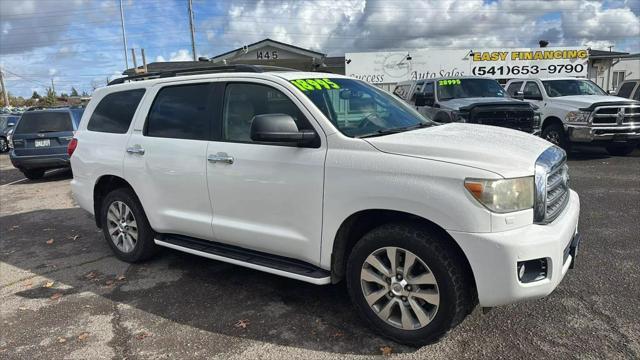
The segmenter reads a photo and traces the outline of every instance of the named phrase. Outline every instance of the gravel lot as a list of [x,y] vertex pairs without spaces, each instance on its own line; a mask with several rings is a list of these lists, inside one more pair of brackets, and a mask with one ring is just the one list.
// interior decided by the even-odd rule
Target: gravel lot
[[56,171],[40,181],[18,181],[22,175],[11,166],[6,154],[0,155],[0,312],[1,319],[0,358],[11,359],[49,358],[54,359],[145,359],[149,358],[292,359],[365,358],[380,356],[384,349],[395,357],[405,359],[458,358],[525,358],[640,359],[640,149],[628,157],[609,157],[602,151],[590,149],[570,157],[571,186],[579,192],[582,204],[581,229],[583,239],[576,267],[551,296],[536,301],[497,308],[486,314],[478,309],[460,326],[439,343],[418,349],[398,345],[374,334],[357,318],[349,302],[344,286],[315,286],[168,250],[150,262],[134,266],[117,260],[87,213],[76,207],[70,197],[70,172]]

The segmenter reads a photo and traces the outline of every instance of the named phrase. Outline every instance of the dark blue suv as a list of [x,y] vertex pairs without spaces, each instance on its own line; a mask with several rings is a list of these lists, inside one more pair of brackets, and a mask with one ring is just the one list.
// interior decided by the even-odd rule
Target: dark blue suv
[[15,128],[12,140],[14,149],[10,154],[11,163],[22,172],[28,179],[38,179],[42,177],[46,170],[69,167],[69,157],[67,153],[67,146],[79,124],[84,108],[53,108],[49,109],[28,110],[22,115]]

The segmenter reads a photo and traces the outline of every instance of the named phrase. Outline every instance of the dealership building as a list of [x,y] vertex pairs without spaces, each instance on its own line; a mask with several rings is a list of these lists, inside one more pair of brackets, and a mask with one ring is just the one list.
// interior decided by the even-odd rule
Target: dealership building
[[[506,48],[500,49],[410,49],[395,51],[348,53],[343,56],[328,56],[324,53],[269,39],[265,39],[212,57],[207,61],[190,62],[192,61],[147,64],[149,72],[169,71],[181,68],[200,67],[209,67],[211,63],[223,65],[244,64],[264,65],[285,67],[306,71],[318,71],[350,75],[389,90],[400,81],[439,77],[451,77],[475,75],[495,78],[504,83],[511,78],[534,77],[555,77],[566,76],[588,78],[595,82],[605,90],[615,90],[624,79],[640,79],[640,53],[632,54],[621,52],[595,50],[584,47]],[[124,75],[132,75],[135,69],[128,69]]]

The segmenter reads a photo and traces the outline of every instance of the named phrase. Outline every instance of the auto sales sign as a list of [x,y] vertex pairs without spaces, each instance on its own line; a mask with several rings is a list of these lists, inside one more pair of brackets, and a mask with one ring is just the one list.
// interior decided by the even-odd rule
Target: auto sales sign
[[451,50],[421,49],[406,51],[363,53],[349,53],[345,54],[346,68],[346,74],[371,83],[396,83],[400,81],[442,77],[469,76],[473,75],[504,79],[530,77],[587,77],[588,49],[580,47],[552,48],[542,48],[496,49],[462,50]]

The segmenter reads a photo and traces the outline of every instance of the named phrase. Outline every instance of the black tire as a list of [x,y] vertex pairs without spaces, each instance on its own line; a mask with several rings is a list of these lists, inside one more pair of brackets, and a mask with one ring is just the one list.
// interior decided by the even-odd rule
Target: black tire
[[562,124],[558,123],[553,123],[544,127],[541,134],[542,138],[560,147],[569,153],[570,148],[570,144],[568,140]]
[[637,144],[635,143],[631,143],[633,144],[622,144],[610,145],[606,146],[606,149],[609,154],[615,156],[626,156],[632,153],[635,149]]
[[40,179],[44,176],[45,172],[45,170],[39,169],[34,169],[30,170],[22,170],[22,172],[27,179],[34,180]]
[[[451,246],[443,236],[420,225],[405,223],[395,223],[381,226],[364,235],[355,245],[348,259],[346,274],[347,285],[350,296],[360,316],[378,333],[399,343],[415,346],[420,346],[432,343],[440,339],[451,329],[459,324],[475,307],[477,296],[473,281],[464,260]],[[360,274],[366,258],[378,249],[389,246],[398,247],[409,251],[418,256],[431,270],[437,281],[440,294],[440,304],[435,315],[429,324],[419,329],[405,330],[388,324],[373,311],[367,302],[361,285]]]
[[[114,252],[117,258],[130,263],[141,262],[150,258],[157,253],[158,247],[154,242],[155,233],[151,227],[144,211],[136,196],[133,191],[127,188],[119,188],[112,191],[106,195],[102,203],[102,207],[100,212],[102,228],[105,239]],[[138,238],[132,251],[128,252],[122,252],[110,238],[107,222],[107,215],[110,205],[117,201],[123,202],[130,208],[136,221],[138,228]]]

